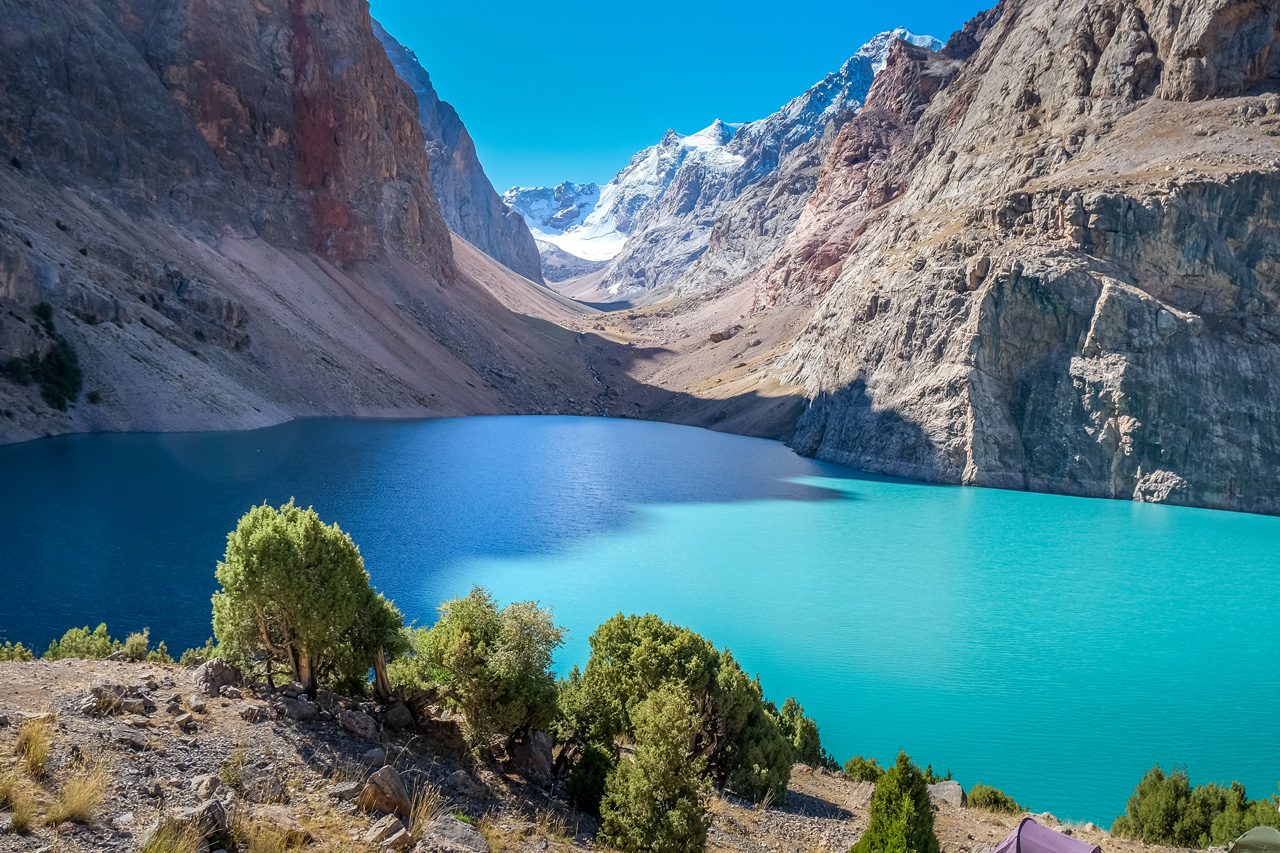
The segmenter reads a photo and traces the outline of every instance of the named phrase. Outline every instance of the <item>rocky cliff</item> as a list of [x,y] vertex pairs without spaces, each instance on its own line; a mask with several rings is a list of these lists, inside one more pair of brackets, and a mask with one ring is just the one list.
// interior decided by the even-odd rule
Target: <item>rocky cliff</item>
[[408,83],[417,97],[419,122],[425,137],[430,161],[430,176],[435,196],[445,220],[451,230],[508,268],[538,283],[543,282],[538,249],[531,234],[520,216],[503,203],[487,178],[477,156],[473,141],[453,106],[439,98],[426,71],[413,53],[393,38],[378,22],[373,21],[374,31],[400,77]]
[[871,470],[932,480],[1280,513],[1280,309],[1275,251],[1280,242],[1280,50],[1276,49],[1280,3],[1164,0],[1006,0],[958,35],[935,62],[900,48],[874,106],[839,132],[798,228],[758,282],[757,306],[818,299],[816,310],[776,370],[810,398],[794,442],[801,451]]
[[8,440],[83,429],[183,429],[256,426],[306,414],[432,414],[547,410],[594,382],[579,360],[562,355],[563,342],[508,310],[475,274],[460,270],[431,185],[427,151],[413,92],[396,75],[373,31],[365,4],[343,0],[40,0],[0,0],[0,392],[0,437]]

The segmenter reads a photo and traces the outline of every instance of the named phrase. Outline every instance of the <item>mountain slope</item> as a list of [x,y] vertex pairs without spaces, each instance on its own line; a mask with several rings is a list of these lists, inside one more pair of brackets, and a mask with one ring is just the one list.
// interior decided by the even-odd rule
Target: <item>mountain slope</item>
[[451,230],[511,269],[536,282],[543,281],[537,246],[521,218],[502,202],[486,176],[476,154],[474,143],[454,108],[439,98],[426,71],[412,52],[397,42],[375,19],[373,29],[398,75],[413,89],[418,101],[418,115],[430,158],[430,176],[436,199]]
[[[459,267],[429,179],[427,154],[413,93],[400,81],[376,38],[365,5],[336,0],[230,0],[226,2],[135,0],[0,0],[0,410],[0,440],[90,429],[202,429],[256,426],[306,414],[448,414],[572,410],[565,398],[591,398],[595,382],[579,359],[564,354],[574,334],[516,315],[474,273]],[[62,411],[41,382],[72,380],[61,339],[78,353],[84,392]]]
[[765,119],[739,126],[719,121],[688,137],[669,130],[659,143],[636,154],[628,166],[603,187],[565,184],[555,188],[512,188],[503,198],[524,216],[539,239],[592,261],[610,261],[600,277],[599,299],[640,297],[679,282],[684,290],[696,293],[726,278],[746,272],[767,257],[789,230],[814,184],[824,137],[858,110],[890,46],[902,38],[934,49],[942,45],[937,40],[900,29],[878,35],[833,73]]
[[819,300],[799,339],[774,368],[780,380],[801,386],[810,401],[794,442],[801,451],[862,468],[930,480],[1280,513],[1280,288],[1271,248],[1280,242],[1280,51],[1275,49],[1280,3],[1006,0],[952,40],[955,56],[973,52],[949,81],[905,49],[889,59],[901,88],[882,95],[909,108],[880,115],[889,136],[869,148],[867,128],[844,127],[824,163],[822,180],[796,230],[760,285],[758,306]]

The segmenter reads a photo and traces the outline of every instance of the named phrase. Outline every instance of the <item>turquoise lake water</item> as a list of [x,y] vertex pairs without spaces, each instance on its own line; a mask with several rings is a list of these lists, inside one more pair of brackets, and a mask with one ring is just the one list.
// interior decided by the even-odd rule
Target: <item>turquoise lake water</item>
[[1188,766],[1194,782],[1240,779],[1254,798],[1275,793],[1280,772],[1280,518],[923,484],[879,478],[798,457],[780,444],[664,424],[562,417],[501,417],[432,421],[313,420],[244,433],[80,435],[0,447],[0,636],[43,647],[68,626],[106,621],[117,637],[146,626],[175,651],[207,637],[214,565],[236,520],[252,503],[297,501],[340,523],[360,545],[375,584],[417,621],[429,624],[440,601],[485,584],[503,601],[538,598],[571,630],[558,665],[585,663],[592,628],[616,612],[654,612],[728,646],[777,702],[795,694],[820,726],[824,743],[842,761],[854,752],[890,761],[900,747],[965,784],[992,783],[1037,811],[1110,825],[1142,773],[1153,764]]

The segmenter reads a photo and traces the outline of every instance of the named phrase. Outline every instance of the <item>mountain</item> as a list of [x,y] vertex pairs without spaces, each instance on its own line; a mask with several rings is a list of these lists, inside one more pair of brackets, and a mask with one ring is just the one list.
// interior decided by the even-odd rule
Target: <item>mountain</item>
[[435,196],[445,220],[451,230],[510,269],[539,283],[543,282],[537,245],[521,218],[502,202],[486,176],[476,154],[474,143],[454,108],[438,97],[428,74],[412,51],[404,47],[374,19],[373,29],[397,73],[413,90],[417,98],[419,123],[423,131],[430,160],[430,176]]
[[785,236],[816,177],[818,140],[859,108],[891,44],[902,39],[930,47],[941,47],[941,42],[900,29],[878,35],[856,52],[842,67],[765,119],[746,124],[729,124],[720,120],[688,137],[669,129],[659,143],[641,151],[605,186],[563,184],[555,188],[512,188],[503,199],[523,216],[539,241],[596,263],[607,261],[597,284],[600,299],[634,297],[681,280],[684,287],[696,290],[744,264],[734,254],[738,246],[723,252],[725,259],[705,262],[696,277],[699,287],[685,273],[710,249],[716,254],[711,233],[719,217],[739,198],[761,183],[784,185],[791,198],[788,204],[774,204],[756,230],[754,252],[766,251],[759,238]]
[[417,99],[396,74],[372,28],[366,4],[339,0],[0,0],[0,425],[0,441],[71,431],[244,428],[318,414],[446,414],[597,410],[565,401],[592,399],[596,383],[572,348],[574,333],[524,314],[568,322],[578,310],[453,241],[435,197]]
[[804,453],[874,471],[935,481],[1280,513],[1280,287],[1272,249],[1280,240],[1280,37],[1280,3],[1202,2],[1184,15],[1185,3],[1006,0],[956,35],[940,54],[926,55],[895,44],[860,116],[841,128],[822,166],[818,187],[784,248],[756,280],[756,310],[767,314],[784,305],[812,306],[797,339],[772,365],[774,376],[808,401],[792,441]]

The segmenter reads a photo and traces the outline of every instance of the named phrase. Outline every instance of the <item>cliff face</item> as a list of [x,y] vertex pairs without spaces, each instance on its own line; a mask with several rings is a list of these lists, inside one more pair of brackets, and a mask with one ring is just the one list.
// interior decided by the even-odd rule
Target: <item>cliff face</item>
[[[543,411],[593,381],[581,365],[558,354],[559,344],[508,311],[479,279],[456,266],[450,235],[432,192],[427,151],[413,93],[398,77],[373,32],[366,4],[337,0],[0,0],[0,408],[0,439],[84,429],[185,429],[253,426],[306,414]],[[58,341],[78,351],[86,392],[65,412],[48,406],[31,374],[63,374]]]
[[427,73],[414,54],[397,41],[375,20],[372,28],[400,77],[409,84],[417,97],[419,122],[425,137],[430,161],[430,176],[436,199],[450,229],[510,269],[536,282],[543,283],[539,252],[532,235],[520,216],[503,203],[486,176],[477,156],[474,143],[454,108],[438,96]]
[[879,125],[871,107],[839,134],[797,230],[758,282],[758,306],[818,297],[817,309],[778,369],[811,399],[794,441],[800,450],[861,468],[940,481],[1280,513],[1280,310],[1275,249],[1280,241],[1280,50],[1275,49],[1280,3],[1007,0],[956,37],[937,60],[921,62],[900,49],[895,86],[886,74]]

